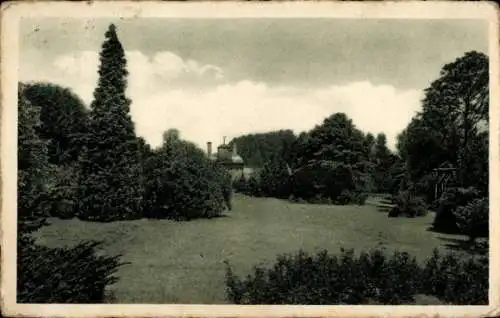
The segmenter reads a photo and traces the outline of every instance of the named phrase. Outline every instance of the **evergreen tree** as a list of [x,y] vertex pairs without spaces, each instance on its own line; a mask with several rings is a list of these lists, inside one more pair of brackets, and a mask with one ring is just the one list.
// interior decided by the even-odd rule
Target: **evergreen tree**
[[143,191],[141,156],[141,141],[136,137],[133,123],[129,114],[131,101],[125,96],[128,75],[124,50],[117,36],[115,27],[112,23],[105,34],[105,38],[100,55],[99,79],[97,87],[94,92],[94,100],[91,104],[90,120],[81,167],[82,178],[80,182],[80,203],[79,216],[84,219],[105,221],[135,218],[141,215]]

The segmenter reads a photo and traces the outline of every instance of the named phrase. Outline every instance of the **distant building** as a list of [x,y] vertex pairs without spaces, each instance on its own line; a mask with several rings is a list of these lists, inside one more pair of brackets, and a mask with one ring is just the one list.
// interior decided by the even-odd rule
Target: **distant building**
[[212,152],[212,142],[207,142],[207,154],[210,159],[218,162],[226,168],[230,173],[233,179],[238,178],[245,174],[248,170],[245,166],[242,158],[238,155],[237,151],[237,147],[235,143],[231,146],[225,143],[225,137],[223,144],[217,147],[217,152],[215,153]]

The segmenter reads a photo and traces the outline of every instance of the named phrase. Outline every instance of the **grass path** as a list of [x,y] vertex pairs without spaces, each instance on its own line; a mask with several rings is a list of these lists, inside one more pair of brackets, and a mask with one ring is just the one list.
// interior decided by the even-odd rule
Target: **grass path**
[[433,219],[433,213],[421,218],[388,218],[386,213],[378,212],[375,206],[335,206],[296,204],[270,198],[254,198],[236,195],[233,201],[233,209],[227,216],[209,220],[196,220],[188,222],[175,222],[167,220],[142,220],[105,223],[93,223],[76,220],[50,219],[52,224],[41,229],[37,234],[40,243],[50,246],[72,245],[82,240],[94,239],[106,241],[105,250],[111,254],[123,253],[123,260],[132,264],[123,266],[118,272],[119,281],[111,287],[118,303],[225,303],[224,260],[229,260],[234,267],[236,274],[243,275],[250,272],[254,264],[271,264],[278,254],[296,252],[299,248],[311,252],[326,249],[332,253],[337,253],[341,247],[362,251],[377,247],[385,247],[389,251],[396,250],[407,251],[421,260],[427,258],[435,247],[445,250],[445,242],[439,237],[463,239],[459,236],[444,235],[426,231]]

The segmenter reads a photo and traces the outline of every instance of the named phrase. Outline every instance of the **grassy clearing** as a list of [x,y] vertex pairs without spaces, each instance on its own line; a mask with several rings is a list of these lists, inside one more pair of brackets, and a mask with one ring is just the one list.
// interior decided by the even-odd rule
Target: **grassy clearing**
[[111,287],[117,303],[225,303],[224,260],[230,261],[237,275],[248,274],[255,264],[271,264],[279,253],[293,253],[300,249],[311,252],[324,249],[336,254],[342,246],[360,251],[383,246],[390,252],[396,250],[407,251],[421,260],[427,258],[436,247],[444,251],[449,243],[465,241],[466,237],[440,234],[427,231],[434,217],[433,212],[422,218],[388,218],[386,213],[381,213],[373,203],[363,206],[336,206],[296,204],[270,198],[255,198],[236,195],[233,201],[233,210],[227,216],[209,220],[203,219],[179,223],[166,220],[142,220],[107,223],[92,223],[75,220],[50,219],[51,225],[40,230],[37,234],[39,243],[50,246],[72,245],[82,240],[104,240],[106,251],[111,254],[124,254],[124,261],[132,263],[122,267],[118,273],[120,281]]

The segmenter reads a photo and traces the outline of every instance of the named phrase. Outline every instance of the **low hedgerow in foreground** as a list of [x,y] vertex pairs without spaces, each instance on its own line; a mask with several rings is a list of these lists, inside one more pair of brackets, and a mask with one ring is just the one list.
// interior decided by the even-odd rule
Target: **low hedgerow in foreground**
[[124,264],[119,261],[120,256],[111,257],[99,255],[98,250],[100,243],[96,242],[84,242],[72,248],[50,248],[38,245],[34,241],[27,233],[36,229],[39,225],[30,228],[22,229],[18,242],[17,269],[17,302],[22,303],[101,303],[105,301],[105,287],[118,281],[114,274],[118,267]]
[[255,267],[253,275],[248,275],[245,279],[241,279],[234,274],[229,263],[227,263],[226,274],[227,297],[232,302],[238,304],[388,304],[394,305],[415,303],[417,295],[431,295],[443,302],[457,304],[488,304],[488,266],[487,259],[476,260],[472,259],[464,261],[451,254],[443,257],[436,251],[423,267],[417,264],[415,258],[404,252],[395,252],[390,258],[382,250],[376,250],[356,256],[353,250],[341,250],[341,255],[329,255],[326,250],[313,255],[300,251],[295,255],[280,255],[272,268]]

